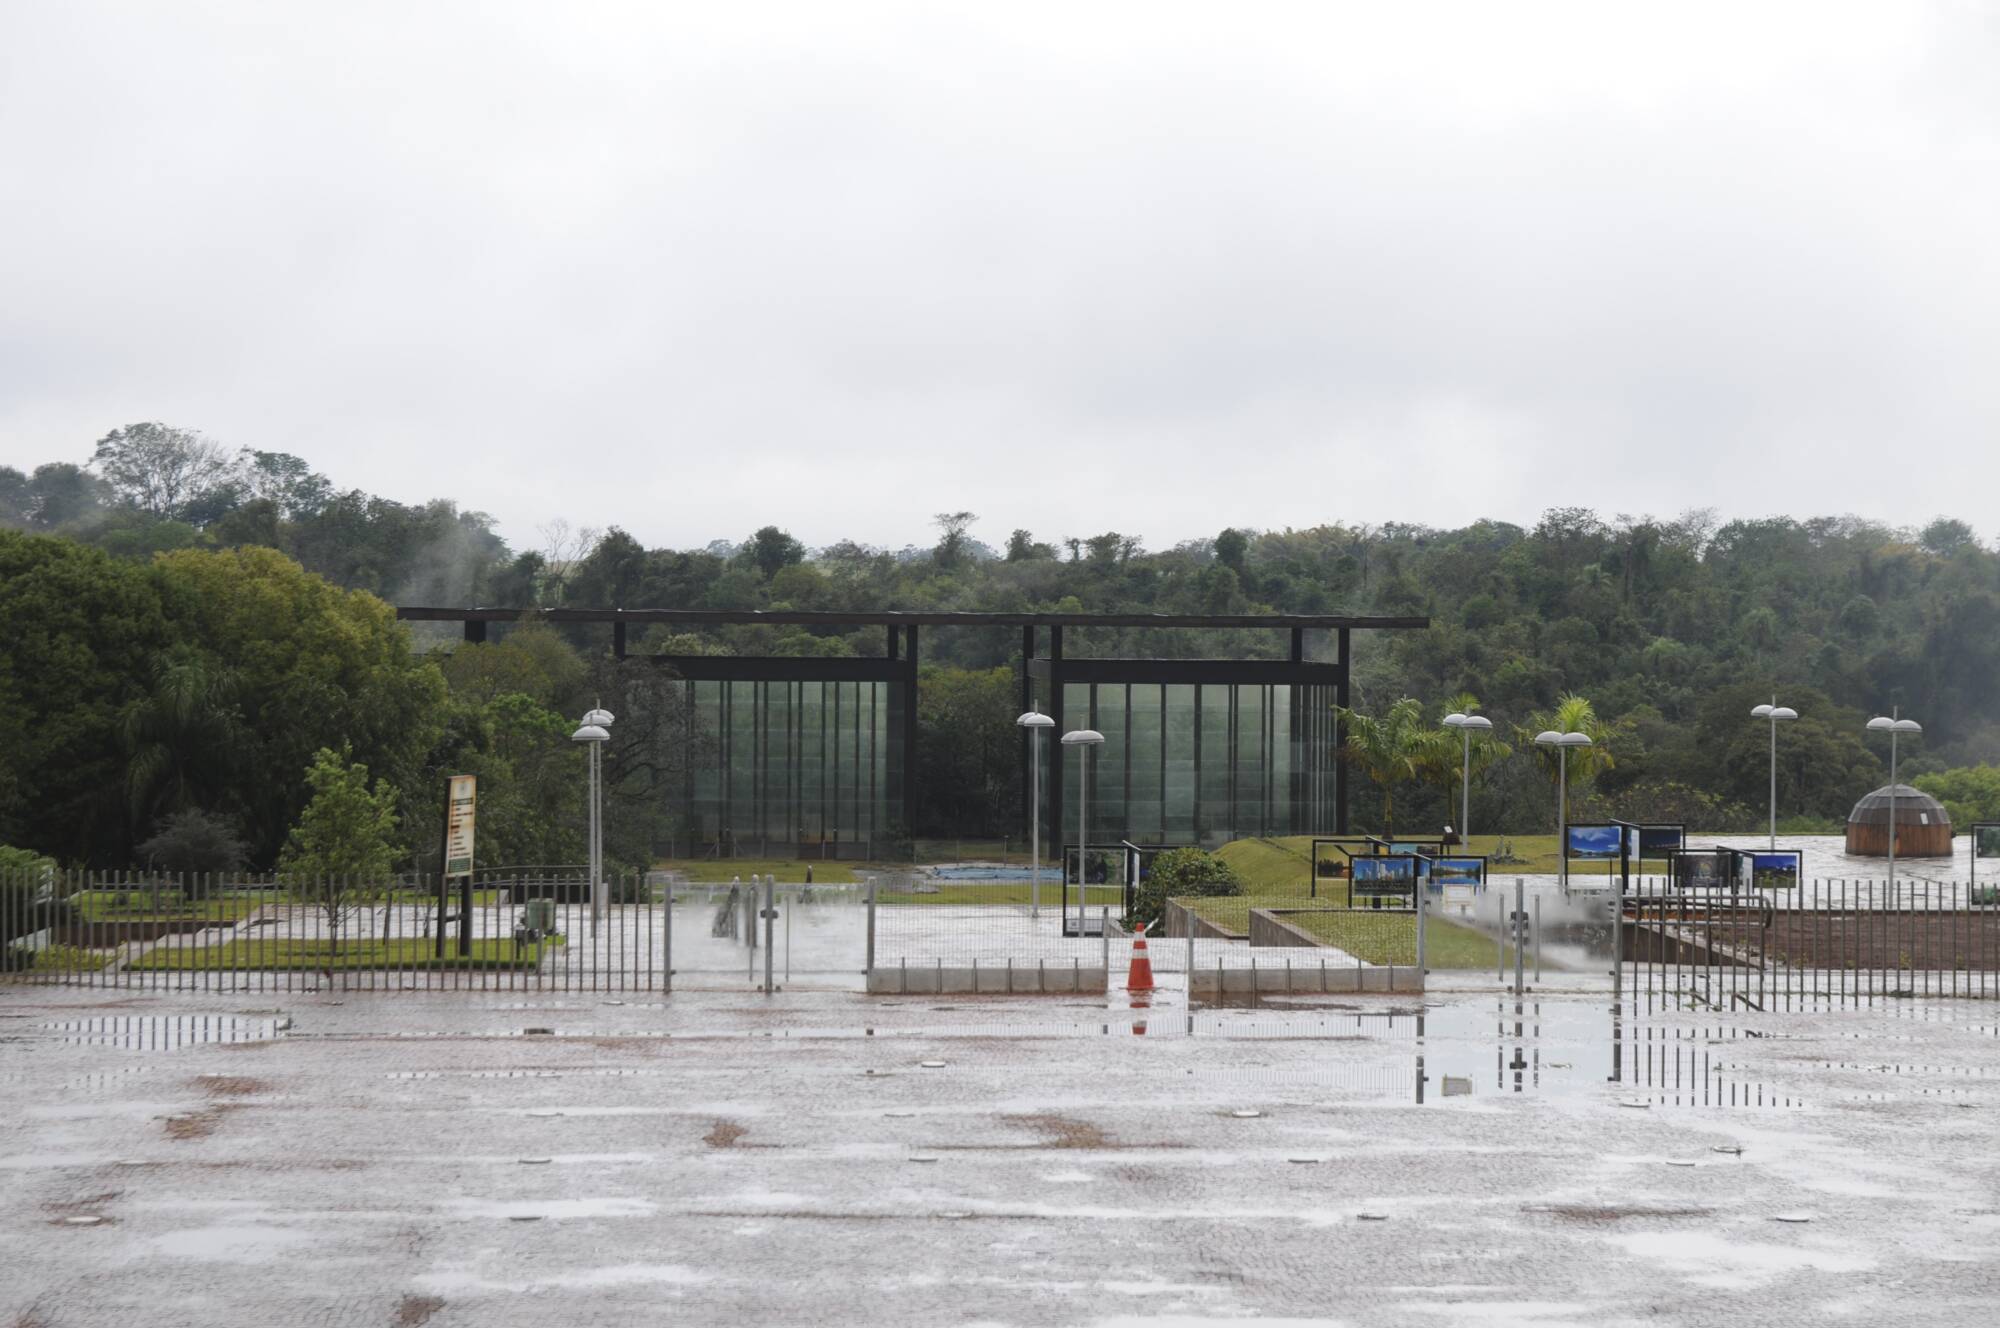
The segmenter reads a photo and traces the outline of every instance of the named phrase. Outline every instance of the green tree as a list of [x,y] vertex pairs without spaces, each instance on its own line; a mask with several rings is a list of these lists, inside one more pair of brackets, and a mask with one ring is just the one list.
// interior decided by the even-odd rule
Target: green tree
[[581,681],[587,668],[576,649],[557,630],[531,618],[508,630],[497,642],[468,643],[442,653],[437,662],[452,697],[477,708],[507,694],[523,694],[546,706],[568,698]]
[[1352,767],[1359,770],[1382,791],[1382,831],[1393,835],[1395,790],[1402,784],[1423,778],[1426,771],[1439,768],[1441,746],[1440,735],[1449,733],[1425,725],[1421,702],[1408,696],[1394,701],[1380,717],[1372,717],[1352,708],[1336,707],[1336,713],[1347,732],[1341,755]]
[[379,880],[393,872],[398,855],[395,832],[397,825],[395,788],[379,778],[370,786],[368,767],[326,747],[316,752],[303,777],[311,795],[288,837],[278,865],[282,872],[312,875],[334,874]]
[[1983,764],[1916,776],[1912,782],[1914,786],[1938,799],[1944,806],[1956,830],[1967,830],[1976,822],[2000,822],[2000,767]]
[[[1886,781],[1886,750],[1879,754],[1868,747],[1864,711],[1843,705],[1816,688],[1792,685],[1779,688],[1779,702],[1797,710],[1799,719],[1780,724],[1776,735],[1779,816],[1799,815],[1843,820],[1857,797]],[[1695,711],[1692,747],[1680,758],[1680,780],[1704,789],[1729,802],[1767,811],[1770,799],[1771,735],[1769,723],[1751,717],[1751,708],[1771,700],[1774,686],[1751,683],[1724,687],[1709,694]]]
[[805,547],[788,533],[775,526],[766,526],[753,533],[744,553],[766,582],[784,567],[802,562],[805,555]]
[[147,697],[151,661],[164,657],[173,639],[155,578],[146,568],[116,562],[100,551],[63,539],[0,530],[0,743],[0,840],[79,864],[107,867],[129,866],[132,843],[123,740],[127,710]]
[[134,827],[150,824],[162,815],[221,805],[234,800],[233,767],[244,738],[235,701],[233,674],[210,657],[189,646],[179,644],[154,663],[152,685],[147,695],[127,705],[123,718],[123,735],[127,752],[126,785]]
[[228,504],[217,504],[218,495],[240,485],[237,458],[229,452],[192,431],[148,421],[113,430],[97,443],[92,464],[125,503],[159,520],[200,520],[219,515]]
[[333,946],[337,949],[345,920],[367,899],[378,897],[387,887],[398,856],[396,790],[383,780],[370,785],[367,767],[329,749],[317,750],[304,776],[311,794],[279,857],[279,870],[292,879],[294,890],[324,910]]
[[[1512,755],[1512,747],[1499,737],[1496,730],[1475,733],[1468,747],[1463,731],[1440,725],[1435,735],[1419,744],[1418,774],[1420,778],[1442,791],[1447,806],[1456,807],[1468,770],[1474,790],[1482,789],[1485,774]],[[1480,707],[1479,699],[1470,692],[1460,692],[1447,698],[1440,706],[1440,715],[1476,713]]]
[[965,563],[970,542],[968,529],[978,518],[969,510],[950,513],[939,513],[933,518],[940,531],[940,539],[933,552],[934,562],[940,570],[955,571]]
[[413,783],[440,733],[445,685],[434,663],[411,655],[407,630],[384,602],[364,593],[343,591],[271,549],[243,548],[221,552],[191,551],[165,556],[155,565],[169,621],[179,637],[208,656],[216,673],[232,675],[230,691],[240,724],[229,799],[207,804],[239,809],[254,862],[270,862],[305,799],[297,775],[321,749],[348,750],[354,759],[397,785]]
[[[1600,718],[1589,698],[1566,693],[1558,698],[1554,709],[1533,715],[1528,724],[1515,727],[1516,738],[1524,751],[1530,751],[1537,767],[1553,786],[1566,763],[1568,785],[1573,792],[1581,791],[1598,775],[1613,768],[1618,761],[1613,749],[1623,728]],[[1580,732],[1592,739],[1591,745],[1561,749],[1534,743],[1536,735],[1547,730],[1563,734]]]

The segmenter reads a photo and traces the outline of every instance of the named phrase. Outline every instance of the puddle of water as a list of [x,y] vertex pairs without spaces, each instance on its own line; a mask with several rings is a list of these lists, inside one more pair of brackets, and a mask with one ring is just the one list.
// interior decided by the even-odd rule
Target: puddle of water
[[635,1286],[675,1287],[697,1285],[713,1280],[713,1274],[679,1265],[628,1264],[566,1271],[524,1281],[503,1281],[486,1278],[470,1272],[450,1271],[422,1274],[414,1280],[422,1289],[448,1297],[487,1294]]
[[604,1197],[576,1199],[550,1199],[507,1201],[464,1199],[451,1200],[443,1209],[448,1216],[472,1219],[505,1219],[538,1218],[557,1221],[598,1218],[651,1216],[658,1206],[645,1199]]
[[306,1232],[267,1223],[218,1225],[171,1232],[153,1239],[153,1249],[168,1257],[204,1262],[257,1263],[274,1261],[310,1239]]

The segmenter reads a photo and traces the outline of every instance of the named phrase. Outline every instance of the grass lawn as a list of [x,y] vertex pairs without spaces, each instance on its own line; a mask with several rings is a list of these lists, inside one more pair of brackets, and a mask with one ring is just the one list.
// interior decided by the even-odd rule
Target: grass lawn
[[148,891],[85,890],[66,898],[80,920],[94,923],[202,920],[220,922],[239,922],[270,900],[265,898],[225,897],[187,901],[176,891],[163,891],[160,907],[154,908]]
[[[740,876],[746,883],[750,876],[774,875],[780,883],[799,883],[804,881],[807,862],[793,859],[700,858],[696,859],[662,859],[653,864],[657,870],[682,872],[691,882],[727,884]],[[839,861],[812,861],[814,883],[844,884],[856,882],[852,864]]]
[[473,940],[470,955],[458,955],[455,939],[448,939],[444,956],[438,956],[432,939],[415,938],[386,941],[362,939],[341,942],[337,949],[325,940],[246,940],[205,947],[156,947],[127,966],[132,970],[180,972],[222,970],[304,971],[308,970],[455,969],[490,970],[536,968],[548,942],[520,945],[510,938]]
[[[92,923],[139,923],[172,921],[239,922],[266,906],[317,906],[319,902],[307,892],[271,892],[188,901],[178,897],[178,891],[163,892],[161,906],[155,908],[147,891],[83,890],[66,898],[81,921]],[[349,898],[362,905],[436,906],[437,894],[432,890],[404,890],[373,894],[357,890]],[[474,906],[489,907],[498,905],[502,892],[493,888],[474,891]],[[454,908],[460,900],[456,888],[450,893],[449,902]]]
[[[1367,911],[1352,912],[1296,913],[1286,920],[1328,943],[1372,964],[1415,964],[1415,915],[1400,910]],[[1480,970],[1496,965],[1496,943],[1492,937],[1432,912],[1427,919],[1425,963],[1432,970]],[[1184,900],[1203,919],[1242,935],[1247,932],[1252,908],[1298,908],[1310,905],[1292,894],[1207,897]],[[1513,948],[1509,946],[1506,963],[1513,963]]]
[[[1310,878],[1311,836],[1239,839],[1222,846],[1216,853],[1234,866],[1254,893],[1307,895]],[[1488,858],[1489,881],[1517,875],[1557,875],[1560,870],[1557,835],[1472,835],[1469,844],[1450,851]],[[1572,876],[1610,875],[1615,871],[1616,862],[1573,861],[1570,870]],[[1331,888],[1345,902],[1344,878],[1320,880],[1320,897],[1325,898]],[[1634,861],[1634,874],[1664,872],[1664,861]],[[1504,841],[1519,862],[1494,861]],[[1324,851],[1335,860],[1339,860],[1338,850],[1330,847]],[[1412,835],[1410,842],[1419,842],[1420,837]]]
[[[1348,913],[1299,913],[1286,919],[1304,930],[1366,962],[1378,964],[1412,964],[1416,963],[1414,926],[1406,914],[1397,925],[1388,925],[1372,915]],[[1462,924],[1430,916],[1426,927],[1425,964],[1431,970],[1486,970],[1496,966],[1496,944],[1494,939]],[[1512,966],[1513,947],[1507,947],[1506,964]]]

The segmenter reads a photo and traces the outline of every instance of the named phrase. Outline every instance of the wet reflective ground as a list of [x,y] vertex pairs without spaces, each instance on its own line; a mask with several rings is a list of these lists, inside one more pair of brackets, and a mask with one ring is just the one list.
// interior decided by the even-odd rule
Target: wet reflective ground
[[402,1324],[735,1323],[1205,1323],[1257,1318],[1367,1323],[1984,1322],[2000,1286],[2000,1007],[1991,1002],[1886,1000],[1864,1006],[1719,1012],[1668,993],[1614,1005],[1597,995],[1472,992],[1403,998],[1296,998],[1193,1012],[1172,988],[1132,1001],[703,994],[631,998],[367,994],[292,997],[281,1009],[216,997],[0,990],[0,1324]]

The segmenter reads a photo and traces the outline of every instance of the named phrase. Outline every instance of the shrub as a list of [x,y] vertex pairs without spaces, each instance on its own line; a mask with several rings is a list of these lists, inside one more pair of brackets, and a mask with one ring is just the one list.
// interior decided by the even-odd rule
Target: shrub
[[34,954],[23,946],[17,948],[17,942],[46,928],[63,925],[74,919],[70,906],[58,898],[49,881],[53,866],[40,859],[47,869],[0,871],[0,971],[34,965]]
[[194,809],[173,812],[160,820],[153,836],[138,846],[138,851],[149,865],[173,873],[225,873],[239,870],[245,865],[246,849],[232,822],[224,817]]
[[10,877],[32,875],[38,879],[45,878],[55,870],[56,865],[53,859],[30,850],[0,845],[0,876]]
[[1235,895],[1243,893],[1243,884],[1235,869],[1227,862],[1199,848],[1186,847],[1169,850],[1154,858],[1134,895],[1134,907],[1126,919],[1127,926],[1156,926],[1162,917],[1166,900],[1174,897]]

